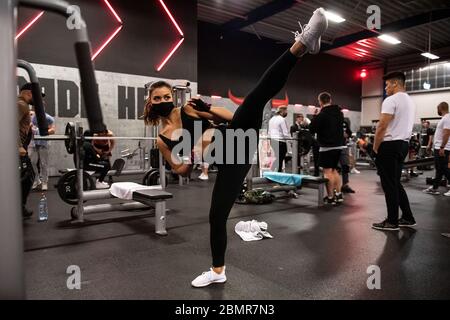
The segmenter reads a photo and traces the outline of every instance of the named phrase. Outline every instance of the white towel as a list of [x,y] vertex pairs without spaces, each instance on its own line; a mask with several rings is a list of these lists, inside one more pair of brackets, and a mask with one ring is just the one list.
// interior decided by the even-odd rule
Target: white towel
[[250,221],[241,221],[236,224],[235,228],[235,232],[245,241],[252,241],[261,240],[264,238],[273,238],[273,236],[269,234],[266,230],[267,230],[268,226],[266,222],[259,222],[255,220]]
[[162,187],[160,185],[150,186],[143,185],[131,182],[120,182],[116,183],[113,183],[110,188],[110,193],[115,197],[122,199],[132,200],[132,195],[134,191],[141,190],[149,189],[152,190],[162,190]]

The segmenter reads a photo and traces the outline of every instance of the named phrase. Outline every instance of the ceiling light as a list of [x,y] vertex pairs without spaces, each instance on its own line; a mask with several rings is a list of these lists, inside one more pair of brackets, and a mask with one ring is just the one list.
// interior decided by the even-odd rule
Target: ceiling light
[[347,20],[343,18],[343,17],[333,12],[327,11],[325,11],[325,14],[328,19],[329,20],[333,22],[340,23],[341,23]]
[[440,57],[431,53],[427,52],[426,53],[422,53],[421,55],[429,59],[434,60],[439,59]]
[[386,42],[394,45],[402,43],[401,42],[401,41],[394,37],[389,35],[381,35],[378,37],[381,41],[382,40]]

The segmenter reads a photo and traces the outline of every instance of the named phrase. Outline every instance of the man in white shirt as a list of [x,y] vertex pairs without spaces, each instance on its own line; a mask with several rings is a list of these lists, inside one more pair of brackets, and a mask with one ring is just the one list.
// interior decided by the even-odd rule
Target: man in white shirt
[[[380,119],[377,126],[373,148],[376,158],[376,164],[385,196],[388,214],[387,219],[379,223],[374,223],[372,227],[379,230],[399,230],[399,227],[411,227],[416,225],[410,206],[408,197],[400,181],[403,163],[408,153],[410,139],[416,113],[416,106],[410,96],[406,93],[405,86],[405,75],[401,72],[393,72],[382,77],[386,84],[386,92],[388,96],[383,102]],[[402,216],[399,220],[399,206],[402,211]]]
[[[427,193],[435,195],[440,195],[438,188],[444,175],[450,183],[450,170],[448,166],[450,151],[450,121],[449,106],[447,102],[442,102],[438,105],[437,110],[439,116],[442,116],[442,119],[438,122],[434,136],[434,147],[435,169],[435,177],[433,181],[433,185],[427,189],[423,190],[426,194]],[[443,195],[450,197],[450,190]]]
[[273,116],[269,121],[269,135],[271,143],[272,148],[276,156],[276,159],[272,167],[273,171],[278,170],[276,171],[281,172],[283,167],[283,162],[286,156],[288,150],[287,145],[287,139],[291,138],[285,119],[288,113],[287,110],[287,106],[280,106],[277,110],[277,115]]

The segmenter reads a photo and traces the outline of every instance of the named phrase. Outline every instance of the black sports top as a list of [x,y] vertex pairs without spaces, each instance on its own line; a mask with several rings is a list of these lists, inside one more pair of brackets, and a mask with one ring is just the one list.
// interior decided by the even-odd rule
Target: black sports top
[[[201,132],[202,134],[211,127],[210,122],[206,119],[200,119],[194,118],[190,116],[185,112],[184,107],[181,107],[181,113],[182,129],[186,130],[190,135],[191,148],[190,151],[192,150],[197,141],[201,137],[194,137],[194,132],[195,122],[201,121]],[[158,135],[164,142],[168,147],[171,151],[177,145],[183,141],[183,135],[177,140],[172,140],[161,134]]]

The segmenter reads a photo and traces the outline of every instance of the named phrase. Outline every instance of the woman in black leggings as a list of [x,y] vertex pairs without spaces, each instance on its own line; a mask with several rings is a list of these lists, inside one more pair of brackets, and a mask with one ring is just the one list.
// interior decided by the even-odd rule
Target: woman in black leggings
[[[192,138],[194,130],[194,121],[203,121],[202,133],[209,128],[209,120],[220,122],[229,121],[227,129],[233,129],[254,130],[258,132],[262,124],[263,111],[266,103],[278,93],[286,83],[289,74],[300,57],[308,52],[314,54],[320,52],[320,38],[327,28],[328,24],[323,8],[319,8],[315,11],[308,24],[300,32],[295,33],[295,44],[274,62],[264,74],[255,88],[246,97],[242,104],[233,115],[224,108],[212,107],[199,99],[193,99],[181,108],[174,108],[170,84],[160,81],[155,83],[150,87],[149,96],[144,113],[144,118],[147,124],[156,125],[162,120],[163,128],[157,140],[158,147],[163,156],[178,174],[187,175],[193,167],[189,161],[177,161],[177,156],[172,151],[178,144],[182,142],[183,136],[177,135],[177,129],[185,129]],[[251,166],[249,158],[245,164],[227,163],[218,165],[218,172],[212,195],[209,217],[210,225],[210,237],[212,256],[212,268],[192,281],[192,287],[203,287],[213,283],[222,283],[226,281],[224,259],[227,241],[226,222],[234,202],[240,191],[242,183]],[[256,152],[256,146],[246,144],[247,150],[235,150],[235,154],[245,151],[247,155]],[[191,141],[192,148],[196,141]]]

